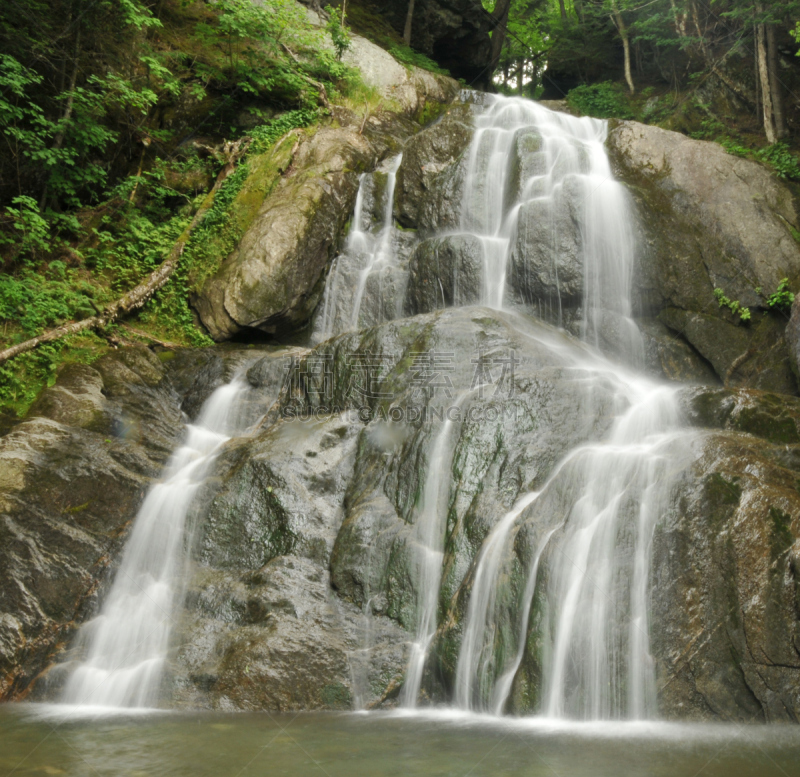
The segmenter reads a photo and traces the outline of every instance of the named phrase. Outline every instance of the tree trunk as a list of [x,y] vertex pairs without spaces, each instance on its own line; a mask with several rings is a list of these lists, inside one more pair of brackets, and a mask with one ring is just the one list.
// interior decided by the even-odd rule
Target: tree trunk
[[567,13],[565,5],[565,0],[559,0],[560,13],[561,17],[561,21],[565,24],[567,23]]
[[622,40],[624,55],[624,66],[625,78],[631,94],[635,94],[635,86],[632,78],[631,65],[631,58],[630,43],[627,29],[621,14],[615,2],[612,8],[612,20],[616,27]]
[[[777,141],[774,119],[771,88],[768,69],[765,25],[758,24],[756,38],[759,76],[761,87],[761,99],[763,110],[763,119],[766,138],[768,143],[773,144]],[[756,10],[763,11],[760,5]]]
[[[72,115],[74,107],[74,98],[79,66],[80,45],[81,29],[79,23],[76,32],[75,46],[73,64],[73,70],[71,75],[67,100],[64,112],[60,121],[61,126],[54,139],[52,149],[59,150],[63,144],[66,126]],[[48,185],[46,181],[40,200],[40,210],[44,210],[47,201],[48,191]]]
[[518,93],[521,97],[523,95],[524,83],[524,73],[525,61],[524,59],[520,61],[517,76],[517,87]]
[[776,24],[765,25],[766,31],[767,55],[767,62],[771,92],[776,139],[784,139],[788,134],[783,107],[783,98],[779,74],[779,60],[776,36]]
[[494,72],[499,62],[503,46],[506,40],[507,28],[511,0],[497,0],[492,16],[494,26],[491,39],[491,66],[490,71]]
[[408,9],[405,23],[403,39],[406,46],[410,46],[411,42],[412,26],[415,2],[415,0],[409,0]]

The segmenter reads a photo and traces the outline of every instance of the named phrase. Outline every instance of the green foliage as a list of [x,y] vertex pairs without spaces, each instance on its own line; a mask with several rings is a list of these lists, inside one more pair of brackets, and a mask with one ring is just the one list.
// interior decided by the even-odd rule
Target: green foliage
[[254,128],[250,133],[254,141],[250,151],[258,153],[265,151],[281,137],[292,129],[306,127],[318,119],[319,111],[305,108],[287,112],[267,123]]
[[343,55],[352,45],[349,33],[345,27],[340,10],[328,5],[325,9],[329,15],[329,19],[326,26],[328,32],[337,54],[337,59],[341,60]]
[[796,157],[790,150],[788,146],[785,142],[779,142],[760,150],[755,153],[755,157],[771,166],[779,177],[786,180],[800,181],[800,166]]
[[775,292],[767,298],[767,304],[770,309],[776,310],[787,313],[790,309],[794,300],[794,296],[789,287],[789,282],[788,278],[783,278],[780,282]]
[[734,316],[738,315],[740,321],[746,323],[750,321],[751,317],[751,313],[750,309],[746,307],[742,307],[738,300],[732,300],[726,296],[721,288],[715,288],[713,292],[715,298],[719,304],[720,308],[725,307],[729,309]]
[[566,99],[570,105],[585,115],[601,118],[633,119],[634,115],[627,96],[619,85],[609,82],[580,86],[570,90]]
[[0,320],[15,321],[27,336],[35,336],[47,327],[64,323],[69,320],[78,320],[96,314],[92,301],[97,293],[95,287],[81,279],[79,275],[67,269],[63,262],[55,260],[50,263],[46,274],[25,270],[17,276],[0,275]]
[[52,249],[51,224],[41,216],[39,207],[35,200],[28,196],[22,195],[12,199],[12,206],[7,207],[0,220],[12,225],[13,231],[7,232],[0,232],[0,246],[6,245],[12,247],[14,258],[33,259],[47,254]]
[[389,53],[399,62],[407,66],[414,66],[437,74],[450,76],[449,71],[442,68],[435,62],[422,53],[415,50],[405,45],[396,45],[389,48]]

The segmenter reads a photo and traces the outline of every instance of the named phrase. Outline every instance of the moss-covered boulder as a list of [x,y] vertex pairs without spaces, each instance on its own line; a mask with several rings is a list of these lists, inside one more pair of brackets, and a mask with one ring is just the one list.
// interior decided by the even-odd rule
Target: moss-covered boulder
[[215,340],[224,340],[247,328],[274,333],[297,330],[309,320],[323,292],[326,268],[341,245],[341,239],[355,202],[360,172],[371,169],[390,152],[398,150],[402,141],[414,131],[414,124],[393,114],[384,113],[367,120],[363,134],[356,117],[342,113],[343,127],[323,126],[309,137],[298,138],[290,164],[270,190],[261,192],[262,204],[235,251],[193,297],[193,303],[203,324]]

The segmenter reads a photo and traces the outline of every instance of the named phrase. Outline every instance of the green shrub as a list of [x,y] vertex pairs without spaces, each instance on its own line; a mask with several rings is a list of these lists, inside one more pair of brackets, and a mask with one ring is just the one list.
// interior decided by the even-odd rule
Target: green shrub
[[780,282],[776,291],[767,298],[767,304],[770,309],[778,310],[784,312],[788,312],[791,307],[794,300],[794,294],[790,291],[788,278],[783,278]]
[[785,142],[779,142],[760,150],[755,153],[755,157],[760,160],[771,166],[779,177],[786,180],[800,181],[800,167],[796,158]]
[[603,82],[597,84],[580,86],[570,90],[566,98],[570,105],[584,115],[600,118],[634,119],[635,115],[631,107],[628,97],[620,86],[611,82]]
[[325,9],[329,15],[329,19],[326,26],[328,32],[337,54],[337,59],[341,60],[343,55],[352,45],[350,35],[345,27],[339,10],[328,5]]
[[751,313],[750,309],[742,306],[738,300],[732,300],[726,296],[721,288],[715,288],[713,294],[720,307],[727,307],[733,315],[738,315],[741,322],[749,322],[751,318]]

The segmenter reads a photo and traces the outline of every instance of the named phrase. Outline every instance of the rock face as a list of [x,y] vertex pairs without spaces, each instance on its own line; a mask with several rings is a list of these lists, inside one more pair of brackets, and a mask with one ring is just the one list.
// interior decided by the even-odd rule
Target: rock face
[[150,481],[156,477],[178,441],[182,427],[180,402],[159,359],[146,349],[131,349],[100,359],[91,366],[69,365],[62,370],[56,384],[42,393],[25,420],[0,439],[0,578],[0,698],[7,699],[23,696],[84,616],[96,605],[98,590],[119,550]]
[[[223,708],[303,709],[393,703],[402,684],[414,627],[417,577],[413,552],[420,494],[427,476],[424,464],[445,413],[459,411],[471,419],[455,425],[451,470],[430,475],[453,483],[447,545],[450,549],[440,599],[444,608],[459,589],[491,524],[488,517],[505,511],[520,492],[539,483],[568,448],[608,424],[611,395],[601,390],[592,397],[601,414],[589,423],[572,409],[585,400],[586,384],[532,335],[548,335],[571,342],[550,328],[509,318],[481,308],[465,308],[394,322],[322,343],[294,367],[297,381],[283,399],[280,418],[227,448],[203,502],[209,505],[201,523],[186,616],[182,624],[173,682],[175,702]],[[442,385],[432,396],[419,377],[419,360],[432,351],[442,354]],[[515,350],[520,363],[513,375],[503,373],[502,364]],[[371,378],[360,354],[381,354]],[[470,391],[482,353],[484,388]],[[431,676],[426,692],[441,695],[441,687]]]
[[696,389],[685,394],[687,411],[694,422],[708,431],[697,441],[695,462],[676,485],[675,509],[666,516],[654,540],[652,648],[656,659],[662,710],[671,717],[718,718],[742,721],[795,721],[800,720],[800,621],[798,617],[800,580],[800,498],[797,475],[800,462],[800,401],[751,390],[732,391]]
[[410,271],[405,304],[407,316],[440,308],[478,304],[481,300],[484,273],[484,252],[480,241],[472,235],[455,235],[450,237],[430,239],[419,244],[410,259]]
[[327,267],[341,246],[344,228],[354,207],[360,173],[374,169],[388,154],[399,151],[402,143],[420,127],[408,117],[418,114],[428,103],[445,104],[454,98],[459,88],[456,81],[414,69],[410,73],[387,54],[363,39],[359,39],[350,57],[364,71],[366,79],[399,107],[397,112],[382,111],[365,120],[343,109],[335,109],[336,126],[322,126],[310,138],[301,132],[286,139],[255,165],[251,176],[263,175],[262,168],[278,170],[274,185],[259,187],[257,182],[249,187],[249,198],[259,202],[237,248],[192,296],[192,303],[203,325],[214,339],[220,342],[249,329],[282,334],[300,329],[309,321],[322,295]]
[[145,348],[124,348],[89,365],[65,365],[55,384],[40,395],[27,417],[0,438],[0,697],[0,701],[30,694],[53,697],[59,689],[44,671],[68,644],[78,625],[97,610],[133,520],[147,491],[182,438],[185,422],[196,415],[205,399],[259,352],[235,347],[155,353]]
[[428,236],[440,231],[458,228],[461,209],[461,199],[465,169],[465,154],[473,135],[472,121],[469,106],[459,105],[451,108],[436,124],[413,137],[406,145],[403,151],[403,160],[397,174],[394,215],[403,227],[419,230],[421,236]]
[[[442,579],[438,599],[440,629],[423,680],[423,696],[439,701],[451,700],[465,614],[479,552],[498,515],[503,515],[521,494],[540,488],[569,449],[605,434],[621,405],[612,383],[590,384],[570,366],[575,340],[546,326],[479,308],[462,308],[406,319],[326,341],[294,364],[281,409],[250,436],[230,443],[202,502],[208,505],[199,531],[185,617],[181,622],[171,684],[174,704],[228,709],[329,709],[393,705],[401,688],[415,626],[418,577],[413,552],[422,494],[430,477],[449,484]],[[699,432],[653,541],[651,647],[658,674],[660,711],[669,718],[790,720],[800,715],[800,662],[797,658],[796,571],[800,532],[800,400],[753,390],[685,389],[682,401],[686,416]],[[517,600],[531,560],[530,549],[552,526],[551,510],[530,514],[509,550],[507,602],[496,628],[508,645],[520,627]],[[536,631],[532,626],[510,700],[510,710],[530,714],[542,700]],[[499,374],[479,392],[473,388],[477,353],[491,363],[513,350],[518,363],[510,381]],[[447,439],[451,455],[445,471],[428,472],[428,459],[449,412],[457,419]],[[431,352],[442,355],[440,388],[432,397],[420,379],[420,359]],[[371,376],[358,354],[381,354]]]
[[[781,313],[767,312],[766,299],[777,287],[781,279],[788,276],[793,289],[800,283],[800,246],[794,237],[800,224],[793,192],[760,164],[730,155],[718,144],[691,140],[680,134],[632,122],[617,122],[609,132],[608,146],[615,174],[628,185],[638,205],[642,254],[635,280],[641,315],[661,314],[661,321],[684,338],[711,364],[720,379],[732,385],[754,386],[775,391],[795,393],[797,389],[783,336],[786,319]],[[752,320],[748,325],[716,303],[713,289],[721,288],[727,297],[752,310]]]

